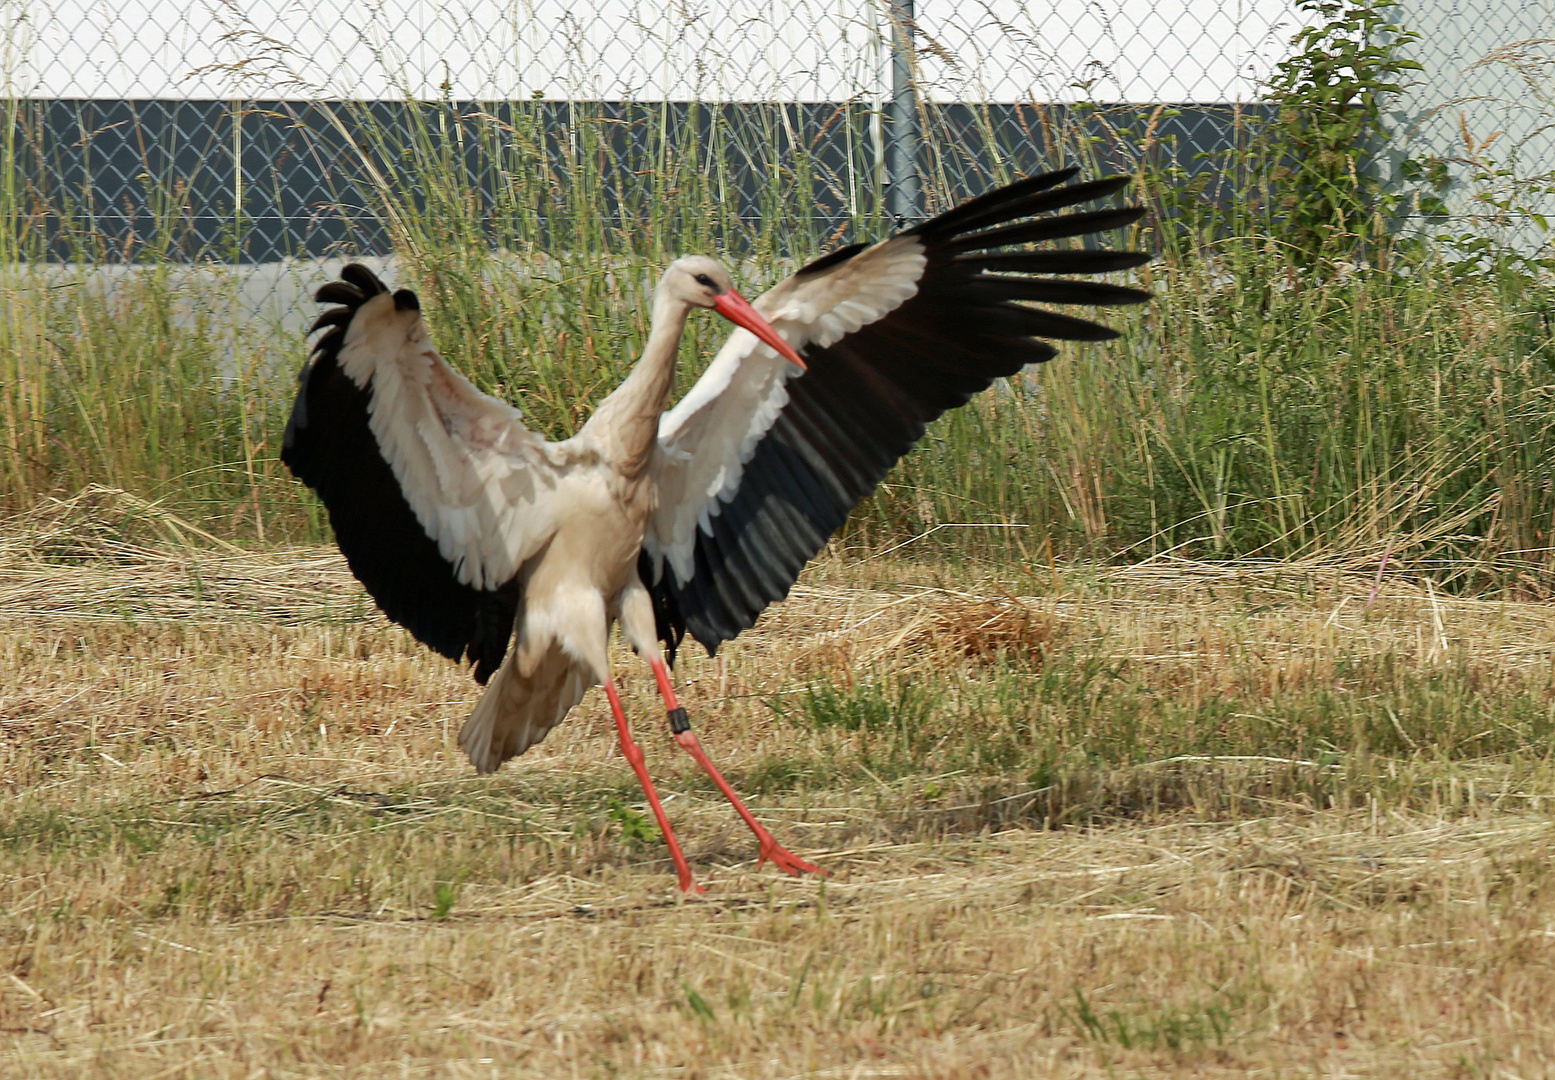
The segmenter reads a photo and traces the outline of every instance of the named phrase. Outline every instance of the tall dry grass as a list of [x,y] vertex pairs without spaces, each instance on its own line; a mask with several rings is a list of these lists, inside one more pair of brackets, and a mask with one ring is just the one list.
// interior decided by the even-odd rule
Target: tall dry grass
[[[1119,343],[1077,350],[947,418],[858,521],[889,541],[951,521],[999,521],[1029,525],[1063,552],[1139,558],[1169,552],[1196,557],[1302,558],[1316,553],[1391,555],[1421,565],[1440,560],[1478,563],[1494,578],[1498,564],[1548,573],[1553,512],[1543,471],[1551,459],[1551,333],[1538,312],[1539,289],[1516,292],[1488,276],[1469,275],[1424,253],[1390,267],[1347,266],[1331,280],[1315,281],[1292,272],[1276,239],[1251,237],[1220,242],[1210,259],[1165,259],[1142,276],[1158,298],[1147,310],[1111,318],[1126,330]],[[1032,548],[1027,532],[943,533],[931,541],[946,551],[998,537],[1005,552]]]
[[[1157,114],[1126,131],[1101,110],[1047,111],[1038,138],[1050,162],[1134,170],[1152,214],[1138,230],[1106,240],[1158,251],[1158,262],[1132,276],[1158,296],[1147,308],[1098,314],[1124,332],[1116,344],[1066,348],[1060,360],[1006,383],[941,421],[852,522],[844,541],[875,552],[903,544],[942,559],[1142,558],[1167,552],[1201,558],[1357,556],[1427,568],[1451,563],[1461,582],[1544,589],[1552,566],[1551,291],[1548,275],[1492,246],[1456,261],[1417,241],[1390,239],[1380,218],[1354,223],[1323,252],[1295,251],[1269,186],[1277,153],[1247,149],[1272,135],[1242,124],[1222,174],[1163,166]],[[645,337],[648,300],[658,269],[687,250],[727,256],[746,292],[757,291],[842,238],[880,236],[887,226],[871,171],[876,138],[863,105],[818,119],[781,105],[746,109],[741,129],[715,105],[569,103],[564,139],[554,124],[555,103],[358,102],[319,101],[332,168],[393,248],[396,282],[418,288],[443,351],[482,387],[522,405],[532,425],[552,438],[570,433],[631,365]],[[305,346],[300,315],[282,327],[237,318],[242,277],[223,262],[236,247],[189,250],[184,239],[193,194],[180,177],[148,172],[154,221],[132,246],[142,265],[104,278],[113,250],[87,227],[65,236],[76,264],[47,267],[47,222],[69,217],[19,180],[19,165],[43,159],[21,103],[10,101],[0,181],[0,498],[15,511],[101,483],[134,491],[245,545],[323,539],[321,516],[278,466],[278,441]],[[989,184],[1038,165],[1032,149],[972,110],[987,161],[973,161],[946,112],[925,108],[925,159],[932,205],[979,168]],[[720,327],[694,319],[683,350],[684,388],[716,346]],[[839,228],[820,228],[810,194],[820,190],[844,208]],[[314,214],[348,214],[346,194]]]
[[[1117,344],[1066,348],[1060,360],[1002,385],[940,422],[855,519],[848,540],[881,550],[950,523],[1027,527],[941,530],[918,546],[939,554],[1039,558],[1048,545],[1061,555],[1137,558],[1169,551],[1197,557],[1286,557],[1362,552],[1420,563],[1448,559],[1479,566],[1486,582],[1524,571],[1543,580],[1550,568],[1552,438],[1546,404],[1551,347],[1538,296],[1423,255],[1312,280],[1293,273],[1276,240],[1253,237],[1223,242],[1210,258],[1166,256],[1138,278],[1158,299],[1145,311],[1099,313],[1125,333]],[[38,273],[11,280],[4,327],[4,486],[13,509],[104,482],[156,499],[243,543],[322,536],[317,518],[275,458],[292,388],[289,371],[307,351],[296,333],[248,337],[221,322],[234,285],[219,273],[196,285],[189,275],[148,267],[108,294],[85,285],[58,287]],[[433,328],[448,357],[486,388],[519,403],[537,428],[556,438],[573,429],[627,369],[645,335],[646,299],[666,251],[552,254],[449,247],[398,263],[400,281],[422,289]],[[685,386],[716,345],[717,326],[696,324],[684,348]],[[777,278],[789,264],[776,256],[742,260],[737,273],[751,290]],[[1117,243],[1158,243],[1151,233]]]

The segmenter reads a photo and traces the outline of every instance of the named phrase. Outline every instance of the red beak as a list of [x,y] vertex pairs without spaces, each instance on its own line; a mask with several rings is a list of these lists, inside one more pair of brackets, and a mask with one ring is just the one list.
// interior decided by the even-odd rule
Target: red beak
[[714,309],[730,321],[750,331],[780,354],[803,370],[807,370],[807,366],[798,353],[748,301],[733,289],[715,298]]

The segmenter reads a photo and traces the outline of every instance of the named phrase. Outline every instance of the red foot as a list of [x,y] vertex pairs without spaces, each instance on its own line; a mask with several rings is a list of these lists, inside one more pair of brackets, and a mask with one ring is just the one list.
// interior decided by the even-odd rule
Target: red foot
[[824,876],[830,876],[829,871],[801,859],[777,843],[769,834],[761,845],[761,852],[757,864],[758,868],[769,859],[779,868],[791,875],[797,875],[803,872],[818,874]]
[[677,742],[690,753],[708,774],[755,836],[760,844],[760,855],[757,864],[758,868],[770,859],[778,867],[793,876],[804,871],[829,876],[827,871],[797,857],[777,843],[771,833],[757,821],[731,787],[707,758],[695,736],[689,731],[682,731],[675,736]]
[[690,894],[703,894],[707,891],[705,887],[695,882],[689,873],[682,873],[679,878],[678,888],[683,892]]

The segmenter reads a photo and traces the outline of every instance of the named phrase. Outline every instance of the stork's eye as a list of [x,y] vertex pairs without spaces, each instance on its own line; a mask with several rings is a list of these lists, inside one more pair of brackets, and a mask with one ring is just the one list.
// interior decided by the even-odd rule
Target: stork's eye
[[695,274],[694,280],[700,285],[711,288],[715,287],[715,283],[707,274]]

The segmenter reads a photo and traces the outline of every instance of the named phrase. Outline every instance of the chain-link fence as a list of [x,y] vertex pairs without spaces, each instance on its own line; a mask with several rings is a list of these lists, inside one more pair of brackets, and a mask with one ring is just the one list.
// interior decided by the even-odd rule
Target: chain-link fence
[[[281,2],[34,0],[12,9],[9,73],[14,89],[30,97],[201,99],[296,97],[602,100],[801,101],[877,100],[889,91],[892,9],[886,0],[674,0],[602,0],[591,8],[562,0],[383,0],[310,6]],[[1212,5],[1183,0],[1098,0],[1054,6],[1002,0],[923,0],[912,17],[917,47],[914,72],[926,97],[943,101],[1229,102],[1250,100],[1305,16],[1286,0],[1254,0]]]
[[[590,210],[619,234],[649,220],[672,232],[697,215],[713,244],[812,248],[898,217],[929,211],[1020,172],[1071,160],[1127,171],[1152,154],[1192,171],[1269,119],[1258,90],[1302,24],[1319,16],[1283,0],[1207,5],[1186,0],[1103,0],[1058,6],[1006,1],[880,0],[605,1],[586,11],[564,0],[395,0],[327,5],[150,0],[31,0],[8,7],[4,75],[13,112],[11,159],[20,167],[17,205],[40,252],[57,261],[118,262],[160,257],[252,262],[388,251],[407,242],[393,203],[434,210],[451,199],[491,244],[572,242],[578,224],[554,207]],[[1468,17],[1420,0],[1408,0],[1395,15],[1430,30],[1416,48],[1427,65],[1425,92],[1399,103],[1411,136],[1438,151],[1452,98],[1527,98],[1526,70],[1504,65],[1507,86],[1465,96],[1456,72],[1489,71],[1477,61],[1549,14],[1550,0],[1500,0]]]
[[1555,217],[1555,30],[1555,0],[1492,0],[1482,6],[1468,6],[1448,0],[1405,0],[1402,22],[1419,37],[1403,47],[1404,53],[1421,64],[1406,93],[1389,103],[1388,124],[1394,136],[1391,152],[1393,183],[1406,184],[1410,179],[1400,163],[1441,161],[1453,179],[1447,202],[1456,220],[1441,224],[1447,232],[1489,235],[1524,251],[1549,253],[1548,235],[1535,216]]
[[[716,183],[723,244],[736,244],[797,190],[807,194],[803,241],[836,237],[887,209],[885,162],[898,133],[889,116],[893,59],[908,59],[923,195],[895,208],[902,217],[982,189],[992,181],[1071,156],[1082,143],[1108,165],[1128,167],[1143,138],[1187,160],[1224,144],[1298,22],[1291,4],[1270,0],[1205,14],[1201,5],[1092,4],[1057,14],[1014,3],[922,4],[916,14],[884,2],[660,3],[614,0],[586,12],[562,1],[465,0],[456,5],[399,0],[350,6],[179,4],[134,0],[124,5],[59,0],[12,11],[5,73],[18,105],[17,148],[29,179],[29,204],[55,260],[116,261],[154,254],[255,262],[349,252],[386,252],[395,242],[384,190],[425,193],[427,157],[451,165],[481,206],[496,244],[527,227],[517,205],[544,207],[547,187],[590,185],[601,214],[617,222],[655,200],[689,167]],[[585,156],[599,175],[577,175]]]

